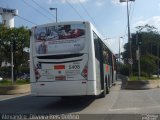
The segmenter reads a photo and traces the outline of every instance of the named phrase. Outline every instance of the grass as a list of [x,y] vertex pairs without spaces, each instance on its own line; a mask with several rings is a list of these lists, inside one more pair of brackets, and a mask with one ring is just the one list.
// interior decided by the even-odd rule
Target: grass
[[[148,77],[142,77],[144,76],[140,77],[140,80],[160,80],[160,78],[150,77],[152,78]],[[131,81],[137,81],[138,80],[138,76],[130,76],[129,79]]]
[[29,80],[18,80],[13,84],[12,83],[12,81],[10,80],[4,80],[0,81],[0,87],[2,85],[3,86],[7,85],[5,86],[9,85],[19,85],[29,84],[30,83]]

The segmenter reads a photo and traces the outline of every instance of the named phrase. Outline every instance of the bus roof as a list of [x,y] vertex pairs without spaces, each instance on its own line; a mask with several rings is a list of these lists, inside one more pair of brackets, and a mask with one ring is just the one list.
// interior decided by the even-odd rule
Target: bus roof
[[102,37],[102,36],[97,30],[91,22],[89,22],[91,26],[95,33],[99,36],[102,41],[108,48],[111,52],[115,55],[112,49],[110,48],[108,43],[106,43],[105,38]]
[[91,27],[94,31],[100,38],[103,42],[113,54],[114,54],[110,47],[109,46],[105,41],[104,39],[106,39],[102,37],[102,36],[97,30],[91,22],[87,21],[65,21],[63,22],[56,22],[58,23],[54,22],[53,22],[45,24],[33,26],[32,28],[39,27],[47,26],[54,25],[59,25],[72,24],[86,23],[90,24]]
[[59,22],[55,23],[57,22],[52,22],[45,24],[37,25],[32,27],[32,28],[37,27],[45,26],[56,25],[62,25],[69,24],[73,24],[78,23],[76,24],[81,23],[89,23],[89,21],[67,21],[63,22]]

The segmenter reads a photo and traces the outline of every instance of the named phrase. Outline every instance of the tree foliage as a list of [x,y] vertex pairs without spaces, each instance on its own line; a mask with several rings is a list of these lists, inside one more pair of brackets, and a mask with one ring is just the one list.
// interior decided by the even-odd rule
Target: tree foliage
[[[150,76],[156,69],[156,64],[159,59],[158,51],[158,47],[160,44],[160,34],[155,30],[157,30],[154,26],[146,25],[144,26],[139,26],[135,28],[137,28],[137,32],[132,35],[133,36],[135,35],[136,36],[134,39],[132,36],[131,40],[132,44],[131,48],[132,52],[133,64],[133,72],[137,72],[138,70],[138,61],[136,59],[136,51],[139,45],[140,49],[141,59],[141,71],[146,73]],[[129,57],[129,43],[126,43],[124,46],[125,51],[124,51],[122,55],[125,63],[129,62],[127,61]],[[139,42],[140,41],[142,42],[140,45]],[[136,37],[138,36],[142,36],[140,37]],[[159,52],[160,54],[160,49]]]
[[23,27],[23,26],[18,28],[14,28],[10,29],[5,27],[6,26],[0,25],[0,65],[1,63],[1,62],[5,61],[6,62],[11,63],[11,44],[13,45],[14,61],[14,68],[17,72],[17,68],[23,64],[27,63],[29,59],[29,53],[25,52],[24,49],[25,47],[29,48],[29,31],[27,27]]
[[156,67],[155,60],[153,56],[149,55],[143,55],[145,56],[141,56],[141,69],[142,71],[141,72],[147,73],[148,76],[151,77],[151,75],[153,72],[154,70],[155,72]]

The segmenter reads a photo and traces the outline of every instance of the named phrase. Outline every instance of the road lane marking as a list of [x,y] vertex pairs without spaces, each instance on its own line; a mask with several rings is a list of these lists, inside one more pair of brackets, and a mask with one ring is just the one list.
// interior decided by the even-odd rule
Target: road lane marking
[[117,111],[121,111],[128,110],[126,111],[131,110],[140,110],[145,109],[156,108],[160,108],[160,104],[159,106],[151,106],[136,108],[138,107],[129,108],[125,108],[111,109],[107,110],[111,112]]
[[118,109],[110,109],[107,111],[115,111],[128,110],[140,110],[142,108],[120,108]]

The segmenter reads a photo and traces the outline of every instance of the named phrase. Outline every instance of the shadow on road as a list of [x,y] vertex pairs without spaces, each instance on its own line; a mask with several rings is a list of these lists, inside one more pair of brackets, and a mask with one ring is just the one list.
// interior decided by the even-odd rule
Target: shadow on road
[[59,97],[33,97],[29,95],[21,97],[15,98],[13,98],[8,100],[0,101],[0,113],[19,114],[37,114],[35,113],[42,114],[50,114],[48,113],[57,114],[65,114],[69,113],[78,112],[84,109],[90,104],[94,101],[95,98],[91,97],[72,97],[65,99],[63,99]]
[[62,114],[67,113],[78,112],[84,109],[93,102],[95,98],[89,97],[69,97],[67,98],[63,98],[56,102],[53,102],[48,104],[43,108],[49,110],[51,110],[49,111],[55,110],[54,113],[57,114]]

